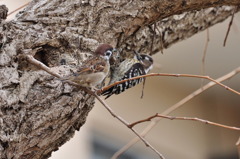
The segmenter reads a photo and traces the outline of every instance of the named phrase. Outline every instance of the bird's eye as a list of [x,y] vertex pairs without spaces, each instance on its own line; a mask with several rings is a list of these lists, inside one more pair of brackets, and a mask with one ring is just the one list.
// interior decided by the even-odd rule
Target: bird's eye
[[148,61],[150,61],[150,60],[146,55],[145,59]]
[[109,57],[112,55],[112,52],[110,51],[108,51],[104,54]]

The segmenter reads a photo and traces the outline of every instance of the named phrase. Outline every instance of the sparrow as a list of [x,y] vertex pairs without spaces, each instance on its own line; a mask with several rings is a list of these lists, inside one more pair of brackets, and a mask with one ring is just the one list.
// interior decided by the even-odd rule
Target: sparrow
[[108,75],[109,74],[110,66],[109,59],[110,61],[111,56],[116,50],[111,45],[107,44],[102,44],[98,46],[94,53],[94,56],[91,58],[83,62],[81,66],[78,67],[76,72],[72,73],[71,75],[66,77],[65,80],[68,80],[76,83],[83,87],[85,87],[97,90],[97,86],[101,84]]

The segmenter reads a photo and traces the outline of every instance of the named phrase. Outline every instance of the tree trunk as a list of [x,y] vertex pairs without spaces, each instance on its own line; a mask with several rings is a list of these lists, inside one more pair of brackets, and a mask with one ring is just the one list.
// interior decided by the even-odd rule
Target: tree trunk
[[[70,69],[75,67],[88,58],[100,43],[108,43],[123,49],[123,53],[134,49],[143,53],[153,54],[177,42],[187,38],[211,26],[224,20],[238,10],[239,0],[199,0],[195,1],[189,0],[175,0],[171,1],[165,0],[130,0],[115,1],[105,0],[100,1],[90,0],[83,1],[73,0],[69,1],[65,0],[34,0],[24,11],[20,12],[14,20],[7,22],[1,20],[0,32],[0,153],[0,158],[5,159],[43,159],[47,158],[63,144],[71,138],[76,130],[79,130],[81,126],[85,123],[88,113],[92,108],[94,104],[94,97],[81,90],[67,84],[34,66],[26,61],[21,55],[30,54],[53,70],[62,75],[68,74]],[[0,18],[5,20],[6,14],[6,8],[2,7],[0,10]]]

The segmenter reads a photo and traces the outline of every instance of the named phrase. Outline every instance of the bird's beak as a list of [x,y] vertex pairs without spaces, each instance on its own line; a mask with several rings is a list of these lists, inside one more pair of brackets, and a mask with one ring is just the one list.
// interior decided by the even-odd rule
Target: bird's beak
[[115,58],[115,60],[119,58],[119,53],[120,53],[118,49],[114,48],[112,51],[112,55],[113,55],[115,56],[111,56]]
[[118,52],[118,50],[114,48],[112,51],[113,53]]

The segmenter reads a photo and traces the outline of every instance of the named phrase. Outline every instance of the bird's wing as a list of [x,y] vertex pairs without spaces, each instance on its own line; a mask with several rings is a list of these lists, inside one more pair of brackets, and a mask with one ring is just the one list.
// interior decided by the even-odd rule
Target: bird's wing
[[106,65],[107,65],[103,58],[93,57],[95,58],[92,58],[84,62],[78,69],[76,73],[77,74],[88,74],[92,73],[101,72],[104,70]]
[[125,75],[127,70],[130,70],[131,68],[131,66],[132,68],[135,62],[135,64],[140,62],[134,59],[125,59],[124,61],[120,63],[120,64],[113,72],[111,76],[111,81],[110,79],[109,84],[115,83],[116,82],[122,80],[122,79]]
[[[143,81],[143,78],[138,78],[140,79],[133,80],[116,85],[101,93],[103,94],[101,95],[108,96],[104,99],[110,98],[109,97],[114,94],[119,94],[123,92],[127,89],[132,87],[138,84]],[[124,76],[117,81],[119,81],[142,75],[144,75],[146,74],[143,66],[139,63],[135,63],[127,72],[125,72]]]

